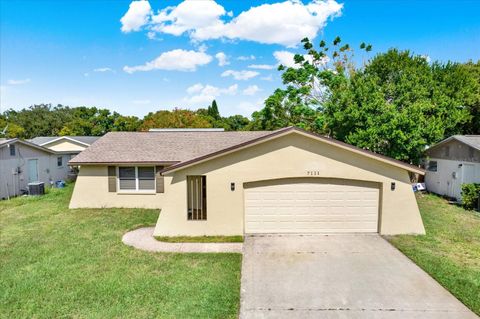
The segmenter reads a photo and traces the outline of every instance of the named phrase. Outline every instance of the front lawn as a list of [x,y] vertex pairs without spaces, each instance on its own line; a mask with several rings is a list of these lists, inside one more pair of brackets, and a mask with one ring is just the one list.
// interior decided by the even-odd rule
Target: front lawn
[[472,211],[467,211],[460,207],[448,204],[446,200],[434,195],[419,195],[417,198],[426,231],[426,236],[411,236],[405,235],[390,237],[389,241],[421,267],[473,311],[480,316],[480,214]]
[[0,318],[153,318],[233,318],[237,316],[239,303],[241,254],[176,254],[150,253],[136,250],[121,243],[121,237],[127,230],[156,223],[159,211],[139,209],[90,209],[68,210],[68,203],[73,186],[63,189],[56,189],[41,198],[23,197],[0,203]]

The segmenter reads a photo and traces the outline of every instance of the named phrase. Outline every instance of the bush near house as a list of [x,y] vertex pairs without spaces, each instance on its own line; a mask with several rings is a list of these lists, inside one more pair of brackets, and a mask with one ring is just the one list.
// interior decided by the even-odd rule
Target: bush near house
[[472,183],[470,184],[462,184],[462,188],[461,192],[462,196],[462,203],[465,209],[479,209],[478,204],[479,206],[480,192],[480,184],[476,183]]

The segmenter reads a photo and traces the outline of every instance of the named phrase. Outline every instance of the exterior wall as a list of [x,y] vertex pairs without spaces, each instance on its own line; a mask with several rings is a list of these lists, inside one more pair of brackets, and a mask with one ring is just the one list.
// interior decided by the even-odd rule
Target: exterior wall
[[[113,207],[136,208],[161,208],[166,193],[131,193],[127,193],[108,192],[108,166],[95,166],[85,165],[80,167],[80,171],[75,184],[75,188],[70,201],[69,208],[100,208]],[[166,184],[170,183],[171,178],[165,177]]]
[[[154,234],[165,236],[185,235],[189,236],[210,235],[244,235],[244,183],[284,178],[333,178],[348,179],[380,183],[380,234],[395,234],[408,233],[421,234],[425,232],[414,194],[410,182],[408,172],[400,168],[314,140],[296,133],[293,133],[267,142],[171,173],[165,183],[166,196],[162,204],[162,210]],[[186,175],[206,175],[207,191],[207,221],[187,221]],[[391,182],[396,182],[396,190],[390,190]],[[237,186],[234,192],[229,189],[232,182]]]
[[69,170],[67,163],[69,158],[64,158],[64,166],[59,168],[57,165],[57,155],[46,152],[20,143],[14,143],[16,149],[15,156],[10,156],[10,151],[8,147],[4,147],[0,148],[0,200],[9,196],[15,196],[21,194],[21,190],[26,190],[29,181],[28,160],[33,159],[38,159],[38,177],[39,181],[43,182],[48,186],[51,181],[55,181],[61,179],[65,179]]
[[439,158],[430,158],[429,161],[437,161],[437,172],[427,171],[425,177],[425,182],[427,190],[434,193],[447,196],[461,200],[461,185],[464,183],[480,183],[480,163],[475,163],[463,161],[441,159]]
[[60,140],[58,141],[44,145],[44,147],[48,148],[55,151],[62,152],[75,152],[77,153],[82,151],[87,147],[84,145],[80,144],[67,140]]
[[[456,140],[451,140],[451,141],[430,149],[426,151],[426,155],[431,158],[450,160],[454,161],[471,162],[480,163],[480,151],[473,148],[467,145]],[[449,156],[446,155],[446,148],[449,147]]]

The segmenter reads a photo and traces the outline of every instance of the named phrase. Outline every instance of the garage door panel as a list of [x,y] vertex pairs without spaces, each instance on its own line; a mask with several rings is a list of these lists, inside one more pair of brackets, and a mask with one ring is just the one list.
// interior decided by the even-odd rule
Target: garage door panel
[[320,232],[377,232],[379,189],[354,185],[348,185],[313,183],[295,183],[264,186],[245,189],[245,233],[286,233],[291,232],[300,233],[305,232],[309,233]]

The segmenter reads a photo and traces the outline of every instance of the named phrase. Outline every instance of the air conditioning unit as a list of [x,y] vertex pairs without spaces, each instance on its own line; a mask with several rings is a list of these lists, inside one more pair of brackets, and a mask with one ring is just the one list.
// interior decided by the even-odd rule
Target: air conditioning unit
[[43,182],[35,182],[31,183],[28,183],[28,189],[29,195],[44,195],[45,193],[45,187]]

